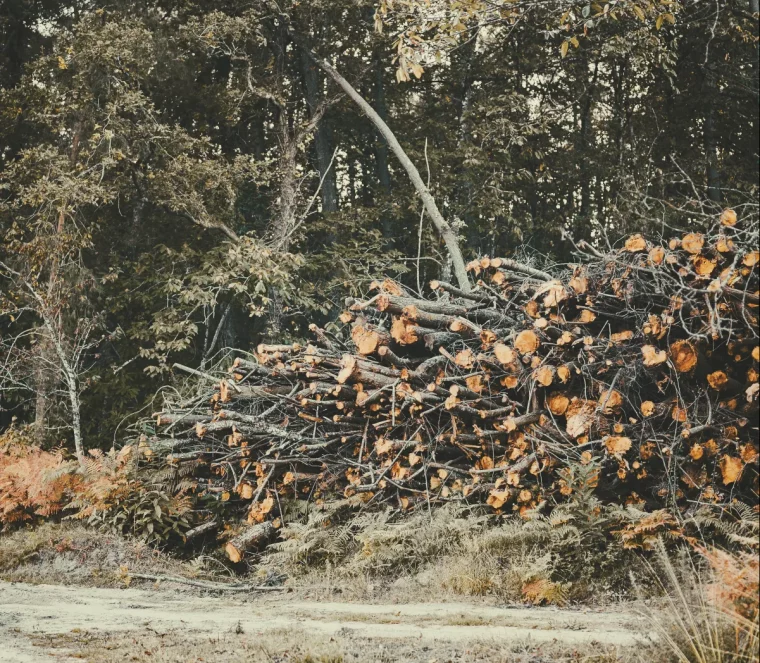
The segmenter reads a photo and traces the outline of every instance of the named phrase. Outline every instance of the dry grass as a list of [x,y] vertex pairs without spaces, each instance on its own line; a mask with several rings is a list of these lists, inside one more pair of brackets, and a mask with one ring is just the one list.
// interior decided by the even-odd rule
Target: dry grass
[[[629,571],[641,563],[636,553],[627,549],[600,526],[586,525],[576,512],[548,518],[539,515],[529,521],[515,518],[498,525],[490,524],[483,518],[454,508],[441,508],[430,513],[421,512],[404,519],[394,519],[383,513],[352,515],[341,519],[328,512],[314,511],[305,522],[289,524],[283,531],[284,540],[271,547],[265,555],[259,568],[263,573],[282,573],[290,577],[293,585],[326,586],[328,593],[338,591],[345,596],[365,600],[384,592],[395,597],[409,590],[417,601],[420,588],[425,588],[439,600],[443,596],[490,596],[501,602],[563,605],[571,602],[606,603],[617,602],[630,586]],[[585,514],[586,505],[581,505],[575,510]]]
[[110,587],[123,585],[121,568],[125,567],[134,572],[161,573],[173,575],[191,575],[191,569],[185,564],[168,556],[140,541],[112,534],[106,534],[78,523],[56,523],[46,522],[38,527],[27,527],[0,535],[0,579],[8,581]]
[[710,567],[700,569],[691,559],[677,565],[661,546],[657,560],[657,569],[651,568],[660,585],[665,598],[655,606],[644,612],[657,635],[663,659],[677,663],[754,663],[760,660],[760,626],[758,610],[758,566],[756,554],[704,550]]
[[232,631],[209,637],[188,637],[187,632],[172,632],[160,633],[147,627],[144,631],[103,633],[80,632],[65,634],[37,636],[32,641],[42,649],[64,651],[70,656],[86,660],[90,663],[110,663],[117,660],[158,663],[205,663],[209,661],[245,661],[249,663],[269,663],[274,660],[283,663],[343,663],[345,659],[338,644],[327,639],[308,637],[301,633],[287,632],[269,632],[265,635]]
[[[558,570],[545,548],[509,530],[484,529],[454,522],[455,538],[444,541],[445,521],[429,529],[409,527],[366,529],[362,534],[363,548],[342,559],[346,564],[312,569],[296,578],[304,598],[336,598],[369,601],[380,598],[398,601],[443,600],[458,595],[485,597],[501,602],[524,602],[552,596],[551,577]],[[756,553],[731,553],[704,549],[704,565],[685,555],[677,560],[668,555],[663,546],[649,568],[645,594],[650,607],[644,611],[657,640],[649,647],[627,652],[558,648],[547,658],[545,645],[478,649],[480,655],[463,660],[537,663],[552,660],[616,663],[751,663],[759,661],[758,592],[760,580]],[[138,541],[105,534],[77,525],[46,524],[0,536],[0,578],[18,581],[116,587],[124,581],[119,569],[190,576],[197,573],[197,568],[168,557]],[[230,660],[329,663],[353,661],[431,660],[434,656],[416,659],[407,644],[397,643],[380,658],[373,658],[377,645],[351,638],[325,642],[312,638],[292,641],[281,637],[249,638],[243,634],[222,634],[216,639],[192,639],[180,634],[160,636],[149,632],[134,634],[73,634],[48,638],[50,646],[72,648],[94,663],[113,660],[158,661]],[[384,571],[393,567],[397,549],[403,555],[397,567],[406,572],[400,579]],[[414,563],[406,562],[410,549],[422,553]],[[658,587],[660,599],[652,601],[651,585]],[[561,604],[567,598],[560,591],[552,602]],[[370,570],[380,560],[381,574]],[[596,588],[604,588],[605,578],[599,578]],[[466,619],[451,625],[473,625]],[[615,595],[603,593],[602,600]]]

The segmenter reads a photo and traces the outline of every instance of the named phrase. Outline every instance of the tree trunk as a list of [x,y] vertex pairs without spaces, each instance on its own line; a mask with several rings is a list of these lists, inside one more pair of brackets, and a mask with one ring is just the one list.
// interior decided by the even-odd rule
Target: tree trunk
[[717,92],[714,78],[715,74],[710,69],[709,64],[706,70],[707,106],[705,114],[703,134],[708,198],[715,203],[720,203],[722,198],[720,174],[718,164],[718,155],[714,121],[715,109],[715,99]]
[[[47,424],[47,417],[50,405],[50,391],[52,386],[50,376],[46,366],[54,362],[55,348],[54,350],[52,339],[46,339],[44,334],[38,348],[38,364],[35,370],[35,385],[36,393],[34,434],[38,442],[44,441]],[[47,296],[49,300],[53,298],[58,280],[59,263],[58,254],[52,257],[47,287]],[[69,159],[72,170],[76,162],[82,131],[82,124],[77,124],[75,129]],[[56,236],[60,236],[64,232],[65,226],[67,201],[63,199],[58,215],[56,230]],[[48,323],[49,333],[53,335],[53,329]]]
[[[298,177],[296,166],[298,146],[291,125],[291,117],[285,104],[277,106],[276,121],[280,138],[281,154],[279,162],[280,178],[279,199],[277,205],[277,214],[273,215],[270,225],[270,233],[273,244],[280,250],[284,252],[288,250],[289,244],[289,234],[295,224],[297,199]],[[281,88],[285,75],[285,61],[288,36],[286,30],[278,30],[277,39],[273,45],[278,88]],[[278,94],[279,99],[282,95]]]
[[[592,174],[589,162],[589,152],[592,136],[592,117],[593,97],[599,69],[597,63],[595,63],[593,75],[580,100],[579,107],[579,116],[580,128],[576,146],[576,157],[578,161],[579,173],[580,205],[578,211],[574,216],[574,236],[578,238],[589,239],[590,235],[591,200],[591,182]],[[585,58],[583,62],[584,72],[589,67]]]
[[51,389],[50,378],[46,369],[47,358],[52,354],[53,350],[44,334],[37,346],[34,386],[35,390],[35,418],[33,426],[33,433],[36,443],[41,445],[45,442],[48,426],[48,413],[50,405],[49,393]]
[[284,252],[288,250],[290,241],[289,234],[296,222],[296,217],[298,178],[296,169],[297,145],[290,132],[285,109],[280,109],[279,113],[280,135],[282,154],[280,158],[280,188],[277,214],[274,215],[270,226],[270,230],[273,243],[280,250]]
[[[390,193],[391,185],[391,179],[388,161],[388,143],[380,133],[375,142],[375,147],[374,151],[375,155],[378,179],[381,187],[385,193]],[[374,97],[374,108],[383,121],[387,120],[387,113],[383,75],[383,64],[382,59],[377,52],[374,56],[375,63],[374,70],[375,74]]]
[[[314,143],[317,165],[322,185],[320,192],[323,212],[329,213],[338,211],[338,194],[335,171],[331,166],[333,150],[332,145],[332,137],[329,124],[323,116],[315,131]],[[311,60],[306,53],[302,51],[302,64],[307,105],[311,116],[315,113],[322,98],[321,85],[316,66]]]
[[77,375],[72,371],[69,376],[69,367],[66,367],[67,373],[67,387],[71,410],[72,422],[72,428],[77,459],[79,460],[80,464],[84,464],[84,447],[81,429],[81,405],[79,395]]

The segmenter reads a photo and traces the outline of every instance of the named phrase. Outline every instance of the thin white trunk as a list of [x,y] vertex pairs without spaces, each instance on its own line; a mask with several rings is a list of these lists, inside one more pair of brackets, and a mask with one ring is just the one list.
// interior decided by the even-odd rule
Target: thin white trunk
[[68,365],[66,368],[66,381],[71,410],[72,420],[72,427],[76,454],[81,466],[84,464],[84,453],[81,429],[81,418],[80,414],[81,406],[79,397],[78,380],[76,374],[72,371],[70,372]]

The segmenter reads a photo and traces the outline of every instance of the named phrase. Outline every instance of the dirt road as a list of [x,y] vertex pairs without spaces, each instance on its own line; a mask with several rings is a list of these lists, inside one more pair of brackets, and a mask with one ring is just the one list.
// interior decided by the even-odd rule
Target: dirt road
[[45,637],[59,634],[132,632],[148,629],[154,633],[172,633],[189,639],[231,633],[299,632],[307,639],[361,638],[374,643],[415,642],[428,649],[437,646],[458,647],[477,642],[512,645],[523,642],[538,643],[555,641],[574,646],[592,642],[624,646],[635,644],[638,638],[631,626],[638,620],[634,614],[620,610],[598,611],[545,608],[506,608],[464,603],[369,604],[363,603],[314,602],[289,598],[289,594],[243,597],[200,596],[187,592],[150,589],[106,589],[0,582],[0,662],[22,663],[67,659],[66,651],[57,651],[55,660],[45,646]]

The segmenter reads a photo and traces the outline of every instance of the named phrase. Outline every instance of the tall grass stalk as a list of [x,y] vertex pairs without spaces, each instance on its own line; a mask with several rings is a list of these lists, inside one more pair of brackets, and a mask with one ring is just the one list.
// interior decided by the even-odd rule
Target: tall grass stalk
[[[751,564],[749,556],[734,553],[702,551],[711,567],[703,570],[690,558],[682,571],[678,569],[660,542],[657,558],[657,570],[651,563],[649,567],[665,598],[659,607],[645,610],[645,616],[657,635],[660,646],[665,648],[671,659],[680,663],[747,663],[760,661],[758,650],[760,645],[757,603],[757,566]],[[716,560],[729,563],[715,564]]]

